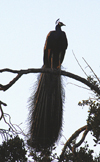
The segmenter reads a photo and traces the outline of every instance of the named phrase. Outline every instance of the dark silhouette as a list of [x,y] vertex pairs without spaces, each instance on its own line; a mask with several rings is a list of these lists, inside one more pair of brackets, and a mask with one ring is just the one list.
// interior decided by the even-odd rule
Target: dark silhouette
[[[56,26],[56,30],[54,31],[50,31],[47,36],[44,48],[44,65],[47,67],[51,68],[51,66],[52,66],[54,67],[52,68],[57,68],[59,65],[59,68],[64,58],[65,52],[65,51],[67,48],[68,44],[65,32],[61,30],[61,26],[65,26],[62,22],[58,22]],[[53,65],[52,65],[51,64],[51,60],[53,59]]]
[[[61,76],[56,74],[48,73],[42,73],[39,78],[38,85],[35,94],[31,96],[30,101],[30,145],[38,151],[51,147],[57,140],[60,135],[62,124],[62,117],[63,109],[62,111],[63,101],[63,89],[61,83]],[[45,68],[60,69],[61,64],[64,58],[65,52],[67,48],[68,44],[65,32],[61,31],[61,26],[64,26],[64,24],[58,20],[56,22],[56,27],[55,31],[51,31],[47,36],[44,48],[44,64],[42,68]]]

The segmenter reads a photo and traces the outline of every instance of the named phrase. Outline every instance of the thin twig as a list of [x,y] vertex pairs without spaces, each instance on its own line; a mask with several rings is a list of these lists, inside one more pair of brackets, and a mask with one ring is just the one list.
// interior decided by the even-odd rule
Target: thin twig
[[[11,118],[10,115],[6,113],[4,113],[3,118],[5,123],[6,123],[12,131],[15,132],[16,134],[21,134],[21,133],[25,135],[24,132],[22,130],[17,124],[13,124],[11,123]],[[6,121],[6,116],[8,116],[9,117],[9,122]],[[20,132],[18,132],[18,130],[16,129],[16,127],[19,128]],[[15,126],[17,126],[15,127]]]
[[91,67],[83,57],[82,57],[85,62],[91,70],[96,78],[99,82],[100,84],[100,81],[96,74]]
[[89,88],[83,87],[73,83],[69,82],[68,81],[67,85],[70,84],[78,87],[83,89],[90,90]]
[[73,51],[72,49],[72,52],[78,64],[86,76],[88,77],[88,76],[80,64]]
[[[7,106],[7,104],[1,101],[0,102],[0,109],[1,113],[0,120],[3,119],[5,123],[9,126],[9,130],[1,129],[0,128],[0,133],[3,139],[4,138],[6,140],[9,138],[7,137],[12,135],[10,134],[11,132],[13,135],[18,134],[24,134],[22,135],[26,136],[24,132],[22,130],[18,125],[12,124],[10,115],[6,113],[4,113],[1,105]],[[6,117],[10,118],[9,119],[9,120],[7,123]],[[18,130],[16,128],[16,127],[20,130],[18,133]]]
[[20,127],[20,126],[16,124],[12,124],[14,125],[21,131],[17,134],[23,134],[25,137],[26,135]]

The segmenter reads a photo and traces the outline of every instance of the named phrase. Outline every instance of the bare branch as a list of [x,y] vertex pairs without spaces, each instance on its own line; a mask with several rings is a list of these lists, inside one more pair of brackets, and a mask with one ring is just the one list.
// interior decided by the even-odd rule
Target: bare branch
[[7,104],[1,101],[0,102],[0,107],[2,105],[7,106]]
[[68,72],[62,71],[61,70],[61,75],[67,76],[81,82],[91,88],[91,90],[95,90],[100,96],[100,89],[96,86],[95,86],[88,81],[86,79],[74,74]]
[[88,77],[88,76],[84,70],[83,69],[76,57],[72,49],[72,52],[78,64],[86,76]]
[[2,139],[6,140],[4,141],[8,140],[8,138],[12,136],[11,133],[14,133],[9,130],[1,129],[0,130],[0,134],[2,137]]
[[34,69],[20,70],[5,69],[1,69],[0,72],[8,72],[17,73],[17,76],[10,82],[8,83],[10,84],[5,85],[1,85],[0,83],[0,90],[6,91],[8,89],[20,78],[23,74],[36,73],[41,73],[39,72],[44,73],[53,73],[59,75],[63,75],[74,79],[83,83],[89,87],[93,90],[95,90],[99,95],[100,93],[100,89],[92,84],[84,78],[81,77],[77,75],[73,74],[72,73],[57,69],[53,69],[53,70],[49,68],[42,68],[40,69]]
[[[9,114],[3,112],[3,110],[1,106],[2,105],[7,106],[7,104],[1,101],[0,102],[0,109],[1,113],[0,120],[3,119],[6,124],[8,125],[9,129],[8,130],[2,129],[0,129],[0,133],[3,139],[4,137],[4,141],[5,140],[9,139],[7,138],[13,135],[20,134],[24,134],[22,135],[27,136],[25,134],[19,126],[11,123],[11,118]],[[6,117],[7,119],[7,116],[9,121],[7,123]],[[18,127],[19,130],[17,130]]]
[[0,102],[0,108],[1,114],[0,121],[3,117],[4,113],[2,109],[1,105],[7,106],[7,104],[1,101]]
[[90,90],[89,88],[83,87],[73,83],[69,82],[68,81],[67,85],[70,84],[78,87],[83,89]]
[[83,57],[82,57],[85,62],[91,70],[96,78],[99,82],[100,84],[100,81],[96,74],[91,67]]
[[[63,161],[62,160],[67,147],[68,146],[71,150],[77,147],[79,146],[77,145],[80,145],[84,140],[86,135],[90,129],[87,125],[86,125],[82,127],[73,133],[71,137],[69,138],[65,144],[61,154],[60,157],[59,162]],[[79,144],[78,142],[75,146],[74,144],[74,148],[71,148],[70,144],[72,143],[72,139],[73,140],[77,137],[78,137],[81,132],[84,131],[85,129],[85,131],[82,138],[79,142]]]
[[[4,113],[3,116],[4,121],[9,127],[10,131],[15,133],[16,134],[23,134],[25,136],[24,132],[22,130],[18,125],[14,124],[12,124],[10,115],[6,113]],[[9,119],[9,122],[7,122],[6,117],[10,118]],[[19,130],[19,131],[15,128],[17,127]]]
[[84,141],[86,136],[89,131],[90,130],[86,128],[81,139],[78,143],[73,146],[72,151],[74,155],[75,153],[75,148],[80,146]]
[[8,89],[22,76],[22,74],[18,74],[15,78],[6,85],[1,85],[0,83],[0,90],[6,91]]

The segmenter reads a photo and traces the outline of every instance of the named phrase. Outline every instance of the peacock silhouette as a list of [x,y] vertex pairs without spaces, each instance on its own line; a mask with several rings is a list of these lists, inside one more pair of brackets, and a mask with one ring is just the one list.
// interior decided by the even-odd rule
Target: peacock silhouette
[[[30,121],[30,127],[29,131],[30,139],[30,145],[37,150],[46,149],[52,147],[53,145],[57,140],[60,136],[62,127],[63,106],[63,96],[64,94],[62,84],[61,77],[59,74],[49,73],[41,73],[38,78],[38,84],[34,94],[30,97],[30,111],[29,115]],[[67,38],[65,32],[61,30],[61,26],[65,26],[61,21],[60,23],[59,18],[56,22],[56,26],[54,31],[50,31],[47,36],[46,41],[44,47],[44,62],[43,69],[48,68],[59,70],[61,69],[61,65],[63,61],[68,44]]]

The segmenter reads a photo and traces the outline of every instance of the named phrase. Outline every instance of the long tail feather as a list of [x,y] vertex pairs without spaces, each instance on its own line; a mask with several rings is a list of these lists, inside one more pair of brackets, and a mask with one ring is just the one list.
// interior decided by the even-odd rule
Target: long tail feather
[[[31,102],[30,107],[30,139],[31,145],[32,147],[41,150],[39,149],[43,149],[51,147],[57,140],[60,134],[62,126],[62,112],[63,114],[62,107],[63,95],[61,81],[61,77],[62,76],[48,73],[42,73],[40,76],[37,89],[34,95],[34,96],[31,97],[30,102]],[[44,66],[43,68],[45,68]]]

